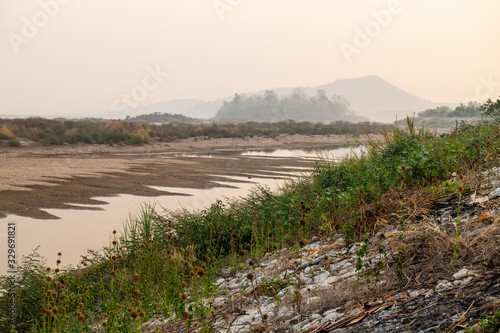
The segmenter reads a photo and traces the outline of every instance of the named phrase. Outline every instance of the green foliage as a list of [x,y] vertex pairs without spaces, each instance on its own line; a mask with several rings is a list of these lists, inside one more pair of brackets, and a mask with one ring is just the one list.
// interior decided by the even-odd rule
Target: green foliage
[[[35,324],[38,319],[42,317],[41,307],[37,304],[41,299],[44,287],[42,286],[46,283],[45,274],[45,263],[35,250],[29,255],[23,258],[22,262],[15,277],[14,293],[16,308],[15,318],[16,322],[15,329],[20,332],[26,332]],[[11,294],[5,294],[0,297],[0,332],[9,332],[12,327],[9,316],[9,302],[6,301],[6,297],[11,296]],[[6,275],[0,278],[0,290],[9,290],[10,281]]]
[[[155,232],[153,224],[162,218],[155,212],[153,207],[146,205],[139,215],[130,217],[122,236],[114,235],[112,246],[103,249],[102,254],[92,250],[82,260],[85,269],[75,270],[63,269],[58,262],[55,269],[46,267],[34,253],[24,260],[16,276],[16,300],[17,306],[15,330],[21,332],[92,332],[95,326],[101,326],[104,332],[140,332],[140,325],[154,316],[166,318],[174,316],[181,317],[182,312],[188,310],[192,315],[201,320],[200,325],[208,331],[211,323],[208,319],[212,305],[204,305],[202,299],[213,294],[216,289],[212,283],[218,267],[213,258],[197,259],[192,247],[183,249],[174,247],[170,242],[160,242],[154,236]],[[7,332],[12,328],[8,319],[8,295],[4,294],[0,298],[0,332]],[[188,300],[183,300],[181,295],[185,293],[189,295],[190,308],[186,306]],[[0,281],[2,289],[6,288],[7,279],[3,276]]]
[[20,147],[21,145],[20,141],[16,138],[13,138],[9,140],[9,146],[12,147]]
[[440,184],[436,186],[429,186],[426,190],[433,194],[438,198],[441,198],[457,192],[460,185],[456,182],[451,182],[447,180],[442,184]]
[[276,297],[279,292],[284,289],[291,285],[290,279],[288,278],[283,279],[277,276],[274,276],[270,278],[265,278],[263,277],[261,281],[259,286],[262,293],[262,294],[273,297]]
[[485,118],[489,118],[493,119],[494,122],[499,123],[500,121],[500,99],[497,99],[495,103],[490,99],[488,99],[488,100],[481,108],[482,113]]
[[418,118],[431,118],[435,117],[444,118],[479,118],[481,115],[481,109],[479,104],[470,102],[467,105],[461,104],[453,110],[446,106],[440,106],[436,108],[432,109],[428,109],[424,111],[418,113]]
[[0,140],[11,140],[15,139],[15,136],[9,128],[4,123],[0,128]]
[[484,319],[479,320],[479,324],[475,328],[471,328],[467,329],[466,330],[467,333],[493,333],[497,332],[498,329],[500,329],[500,310],[494,310],[491,315],[486,315]]

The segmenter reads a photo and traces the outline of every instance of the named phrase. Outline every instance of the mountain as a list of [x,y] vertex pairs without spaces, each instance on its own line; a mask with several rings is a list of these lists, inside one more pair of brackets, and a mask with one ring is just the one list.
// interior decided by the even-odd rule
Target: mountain
[[436,103],[421,98],[407,92],[376,76],[367,76],[356,79],[350,79],[338,80],[335,82],[318,87],[326,91],[330,91],[347,99],[351,104],[351,108],[355,110],[358,114],[367,116],[374,120],[394,121],[396,117],[401,118],[426,109],[438,106]]
[[[438,104],[418,97],[403,90],[377,76],[367,76],[359,78],[339,79],[333,82],[313,87],[302,87],[307,95],[315,95],[319,89],[324,90],[329,97],[335,94],[344,97],[350,104],[350,109],[354,111],[357,116],[364,116],[374,121],[394,122],[396,118],[400,119],[426,109],[438,106]],[[225,101],[229,102],[233,100],[233,96],[208,102],[196,99],[190,99],[172,100],[145,106],[131,110],[130,115],[148,114],[157,112],[164,113],[182,114],[189,117],[206,119],[214,117]],[[282,96],[291,94],[296,87],[279,88],[269,89]],[[243,96],[264,95],[266,90],[250,93],[239,93]]]
[[[438,106],[438,104],[418,97],[403,90],[377,76],[364,76],[366,77],[343,79],[339,79],[334,82],[314,87],[304,87],[305,93],[309,95],[315,94],[319,89],[323,89],[329,96],[334,94],[339,95],[348,100],[350,104],[350,108],[355,111],[357,115],[367,117],[374,121],[392,122],[396,120],[396,116],[400,119],[419,111]],[[274,90],[276,94],[286,95],[291,93],[294,88],[279,88]]]

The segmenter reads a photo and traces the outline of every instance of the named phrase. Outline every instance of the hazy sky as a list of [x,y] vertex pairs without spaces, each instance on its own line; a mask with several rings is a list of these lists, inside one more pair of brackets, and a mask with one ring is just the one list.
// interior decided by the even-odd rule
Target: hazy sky
[[170,99],[197,98],[209,100],[244,92],[276,87],[320,85],[341,78],[377,75],[415,95],[438,102],[461,102],[469,96],[498,98],[500,94],[500,47],[498,40],[500,29],[500,1],[492,0],[198,0],[0,0],[0,114],[34,114],[45,116],[88,110],[111,110],[127,104],[144,105]]

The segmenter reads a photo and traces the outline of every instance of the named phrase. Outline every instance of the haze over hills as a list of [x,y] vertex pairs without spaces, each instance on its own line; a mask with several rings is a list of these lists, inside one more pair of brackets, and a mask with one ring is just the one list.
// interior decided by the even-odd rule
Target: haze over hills
[[[412,115],[417,112],[443,105],[449,106],[453,104],[437,103],[423,99],[405,91],[377,76],[367,76],[358,78],[338,79],[334,82],[312,87],[301,87],[307,96],[316,96],[318,90],[323,89],[330,100],[334,94],[345,98],[350,104],[349,109],[355,112],[356,116],[365,117],[372,121],[392,122],[396,120],[396,114],[399,120],[407,115]],[[234,95],[212,101],[206,101],[194,98],[188,99],[175,99],[130,109],[119,113],[109,110],[88,110],[84,112],[79,112],[71,117],[79,116],[116,119],[128,116],[133,117],[140,115],[158,113],[181,114],[189,117],[201,119],[213,119],[217,112],[225,103],[233,101]],[[242,96],[264,95],[266,90],[272,90],[278,97],[290,96],[296,87],[282,87],[262,90],[255,92],[235,92]],[[62,115],[46,112],[43,117],[61,117]],[[4,115],[5,119],[10,115]]]
[[[306,93],[310,95],[315,94],[318,89],[324,89],[328,96],[335,94],[343,97],[349,101],[350,107],[359,116],[365,116],[369,118],[373,121],[378,121],[391,122],[395,121],[396,115],[400,119],[408,115],[413,115],[413,113],[438,106],[438,103],[423,99],[407,92],[388,82],[377,76],[364,76],[366,77],[343,79],[338,79],[334,82],[314,87],[304,87]],[[293,88],[281,88],[273,90],[279,94],[289,94]]]
[[[329,97],[335,94],[344,97],[350,104],[350,109],[356,112],[356,115],[368,117],[371,121],[380,121],[391,122],[396,119],[396,115],[400,119],[408,115],[430,108],[436,107],[438,104],[413,95],[401,89],[377,76],[367,76],[358,78],[339,79],[334,82],[314,87],[303,87],[306,94],[314,97],[319,89],[323,89]],[[225,101],[229,102],[233,100],[233,95],[229,97],[209,102],[196,99],[188,99],[172,100],[149,105],[130,110],[129,115],[133,116],[158,112],[164,113],[181,114],[191,117],[208,119],[213,118]],[[279,96],[290,95],[296,87],[270,88]],[[242,96],[263,95],[265,90],[252,93],[237,92]]]

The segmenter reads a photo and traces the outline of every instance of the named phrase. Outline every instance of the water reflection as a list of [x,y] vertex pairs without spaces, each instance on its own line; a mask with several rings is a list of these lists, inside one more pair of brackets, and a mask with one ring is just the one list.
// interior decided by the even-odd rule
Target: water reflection
[[[79,261],[81,255],[85,255],[88,249],[99,249],[113,241],[111,235],[113,230],[122,230],[124,221],[128,219],[133,211],[138,212],[143,203],[155,204],[160,212],[164,209],[173,210],[183,208],[194,210],[208,207],[218,199],[227,200],[247,195],[256,184],[268,186],[273,190],[278,188],[284,179],[299,175],[304,172],[276,171],[265,170],[268,176],[250,174],[240,177],[229,177],[225,175],[217,175],[228,180],[216,181],[221,186],[204,189],[193,189],[151,186],[156,189],[183,194],[179,195],[152,197],[142,197],[130,195],[120,195],[112,197],[99,197],[93,198],[108,203],[104,205],[77,205],[81,207],[90,207],[94,210],[73,210],[47,209],[46,211],[61,218],[57,220],[39,220],[11,215],[4,219],[0,233],[1,246],[0,253],[7,254],[7,224],[14,221],[17,225],[17,243],[16,250],[18,261],[21,255],[28,255],[34,249],[39,246],[38,253],[48,259],[48,266],[55,266],[58,252],[62,252],[63,265],[76,265]],[[316,158],[320,157],[339,158],[349,153],[352,149],[343,147],[335,149],[323,150],[305,149],[287,150],[283,149],[268,151],[251,151],[239,152],[240,156],[279,158]],[[0,274],[7,274],[7,256],[3,254],[0,258]],[[291,168],[284,165],[283,168]]]

